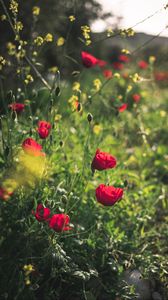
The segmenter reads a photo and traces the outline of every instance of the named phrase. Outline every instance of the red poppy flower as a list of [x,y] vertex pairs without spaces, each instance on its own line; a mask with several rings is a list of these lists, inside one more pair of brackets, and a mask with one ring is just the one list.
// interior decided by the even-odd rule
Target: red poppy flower
[[97,59],[97,65],[101,66],[99,67],[104,67],[107,63],[107,62],[103,60]]
[[36,212],[32,211],[32,213],[39,222],[45,221],[49,220],[50,213],[50,209],[49,208],[45,208],[42,204],[38,204],[37,209],[36,207]]
[[58,232],[67,231],[72,229],[69,225],[69,223],[70,219],[68,215],[64,214],[57,214],[53,215],[49,221],[49,227],[53,229],[54,231]]
[[38,129],[37,130],[39,134],[39,136],[43,139],[47,138],[50,133],[51,128],[51,124],[49,122],[43,121],[39,121],[38,125]]
[[15,113],[19,113],[23,111],[25,107],[25,105],[21,103],[11,103],[13,104],[9,104],[8,106],[11,110],[17,112]]
[[96,189],[96,197],[98,202],[105,206],[110,206],[114,205],[117,201],[121,199],[123,195],[123,189],[121,188],[116,188],[113,186],[107,186],[103,184],[100,184]]
[[114,69],[118,70],[122,70],[124,67],[124,65],[120,62],[113,62],[113,64],[112,64]]
[[121,56],[120,54],[118,58],[120,62],[127,63],[131,60],[130,59],[127,55],[121,54]]
[[100,171],[103,170],[113,168],[115,167],[117,162],[115,157],[109,154],[110,153],[103,152],[98,149],[97,150],[95,156],[93,159],[91,166],[92,170],[96,170],[95,169]]
[[126,103],[122,104],[119,108],[118,106],[118,111],[121,112],[125,111],[127,109],[128,105],[129,104]]
[[147,69],[148,67],[148,63],[146,61],[142,60],[138,62],[138,65],[140,69]]
[[92,55],[86,52],[82,51],[81,54],[82,61],[84,66],[87,68],[88,68],[92,67],[96,65],[98,61],[99,60]]
[[133,94],[132,97],[134,101],[134,102],[138,103],[140,100],[141,96],[138,94]]
[[31,138],[27,138],[22,144],[22,147],[25,152],[30,155],[35,156],[45,156],[45,153],[41,152],[42,148],[42,146],[35,141],[35,140]]
[[10,192],[5,189],[1,187],[0,188],[0,197],[1,199],[6,201],[7,200],[8,200],[13,193],[14,192]]
[[163,71],[161,72],[156,72],[154,75],[156,81],[164,81],[168,80],[168,73]]
[[107,69],[108,70],[105,70],[104,69],[103,74],[105,78],[112,78],[113,74],[112,71]]

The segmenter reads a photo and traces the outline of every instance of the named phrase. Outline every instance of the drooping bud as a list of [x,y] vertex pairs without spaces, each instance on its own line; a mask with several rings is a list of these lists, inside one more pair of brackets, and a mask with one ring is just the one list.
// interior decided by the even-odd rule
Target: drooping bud
[[91,123],[93,119],[93,115],[90,113],[88,113],[87,118],[88,122]]

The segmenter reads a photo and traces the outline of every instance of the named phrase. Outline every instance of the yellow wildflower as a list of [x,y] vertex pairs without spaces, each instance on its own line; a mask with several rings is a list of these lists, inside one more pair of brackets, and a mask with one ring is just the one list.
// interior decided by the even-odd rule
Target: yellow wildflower
[[69,98],[68,103],[72,103],[78,101],[78,96],[74,95],[73,95]]
[[40,13],[40,7],[36,6],[34,6],[32,10],[32,14],[36,16],[38,16]]
[[26,79],[24,81],[26,85],[27,85],[35,80],[33,79],[32,75],[28,74],[26,77]]
[[127,93],[130,92],[132,90],[132,86],[130,85],[129,84],[126,91]]
[[26,278],[25,283],[26,285],[30,285],[31,283],[30,279],[28,278]]
[[160,116],[164,118],[166,115],[166,111],[162,110],[160,112]]
[[149,59],[149,63],[152,64],[156,61],[156,57],[154,56],[150,56]]
[[24,271],[27,271],[28,269],[28,265],[24,265],[23,268]]
[[115,78],[120,79],[120,77],[121,77],[119,73],[115,72],[117,73],[113,73],[115,74],[113,75]]
[[84,37],[87,39],[91,30],[90,31],[90,27],[86,25],[82,25],[84,26],[81,26],[81,29]]
[[21,68],[17,68],[16,73],[19,75],[21,72]]
[[37,51],[33,51],[33,55],[35,58],[38,54]]
[[28,270],[31,272],[35,271],[34,270],[34,266],[31,264],[28,265]]
[[25,57],[26,53],[25,49],[21,49],[17,54],[16,52],[16,57],[19,59]]
[[96,91],[99,91],[101,87],[102,83],[101,84],[100,78],[99,80],[98,78],[93,81],[94,88],[95,86]]
[[108,37],[112,36],[114,32],[113,32],[112,28],[108,28],[107,31],[107,37]]
[[23,46],[27,45],[27,41],[21,40],[19,42],[21,46]]
[[0,57],[0,64],[5,65],[6,64],[6,60],[1,56]]
[[80,83],[78,82],[74,82],[72,88],[73,91],[80,91]]
[[12,56],[13,55],[15,55],[16,51],[16,47],[13,43],[9,42],[7,44],[8,54]]
[[134,83],[141,81],[141,77],[137,74],[139,73],[134,73],[136,74],[130,75],[130,77]]
[[58,67],[56,66],[52,66],[54,67],[49,68],[49,72],[53,73],[54,74],[58,71]]
[[15,0],[11,0],[10,3],[9,10],[11,10],[13,14],[17,14],[18,12],[18,2]]
[[49,33],[45,36],[44,40],[47,42],[52,42],[53,40],[53,35]]
[[34,38],[34,42],[37,46],[41,46],[44,42],[44,39],[40,36],[38,36],[35,40]]
[[99,135],[101,133],[102,129],[101,125],[94,125],[93,128],[93,132],[97,135]]
[[22,22],[19,21],[15,23],[14,27],[17,32],[21,31],[23,29],[23,25]]
[[33,265],[31,264],[27,265],[24,265],[23,268],[25,279],[25,283],[26,285],[30,285],[31,284],[30,279],[30,277],[29,277],[31,273],[35,271],[35,269]]
[[130,51],[127,49],[122,49],[121,52],[125,54],[130,54]]
[[59,37],[61,38],[58,38],[57,43],[56,41],[57,46],[63,46],[65,42],[65,39],[63,37]]
[[2,21],[8,20],[7,19],[6,15],[1,15],[0,20],[1,18],[1,22]]
[[89,26],[87,25],[83,25],[82,27],[81,25],[82,34],[86,41],[85,40],[86,45],[90,45],[91,43],[90,31],[91,31]]
[[87,47],[88,46],[91,44],[91,40],[89,39],[87,39],[85,43]]
[[122,37],[130,37],[135,35],[135,31],[131,28],[127,28],[129,29],[121,29],[119,32]]
[[122,28],[119,32],[120,36],[125,37],[126,37],[126,31],[123,29]]
[[127,36],[130,37],[135,35],[135,32],[132,28],[128,28],[127,31]]
[[74,15],[70,15],[69,18],[70,22],[74,22],[76,19]]
[[62,115],[58,114],[56,114],[55,117],[55,122],[58,122],[62,119]]

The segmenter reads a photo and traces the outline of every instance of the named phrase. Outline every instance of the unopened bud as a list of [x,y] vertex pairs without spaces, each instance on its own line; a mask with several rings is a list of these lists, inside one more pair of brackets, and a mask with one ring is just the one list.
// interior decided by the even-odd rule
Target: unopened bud
[[93,119],[93,115],[90,113],[88,113],[87,118],[88,122],[90,123]]
[[60,88],[61,87],[57,86],[55,91],[55,95],[58,96],[60,95],[61,91],[60,92]]
[[64,146],[64,142],[61,140],[59,144],[61,148],[62,147]]
[[80,112],[82,108],[82,105],[79,103],[78,102],[77,111]]

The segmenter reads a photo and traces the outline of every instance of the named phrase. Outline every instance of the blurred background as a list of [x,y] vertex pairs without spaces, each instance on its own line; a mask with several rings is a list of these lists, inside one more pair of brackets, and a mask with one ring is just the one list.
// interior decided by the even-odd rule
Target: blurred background
[[[39,35],[44,37],[48,32],[52,34],[55,40],[62,36],[67,42],[64,56],[61,47],[56,47],[55,43],[49,44],[44,47],[41,52],[40,61],[43,65],[45,70],[54,66],[61,68],[63,73],[68,76],[70,70],[81,69],[80,53],[82,50],[93,54],[97,57],[107,61],[110,63],[115,60],[122,48],[126,48],[134,53],[134,58],[146,59],[151,55],[157,56],[156,66],[160,71],[163,66],[167,70],[168,52],[168,27],[166,29],[168,17],[168,9],[166,9],[166,2],[163,0],[143,0],[139,1],[129,0],[47,0],[49,1],[38,0],[20,1],[20,8],[19,17],[25,26],[22,32],[22,38],[26,40],[31,40],[31,34],[34,38]],[[1,22],[0,32],[1,36],[1,53],[6,52],[6,43],[13,40],[13,35],[7,22]],[[81,26],[88,25],[91,27],[91,44],[86,46],[82,36]],[[40,7],[40,14],[34,28],[32,28],[32,7],[36,5]],[[133,36],[123,38],[119,33],[119,29],[124,29],[132,27],[137,33]],[[70,23],[68,17],[71,15],[75,16],[75,22]],[[108,29],[114,32],[113,36],[108,35]],[[9,0],[5,0],[6,6],[9,7]],[[1,15],[4,13],[1,6]]]

